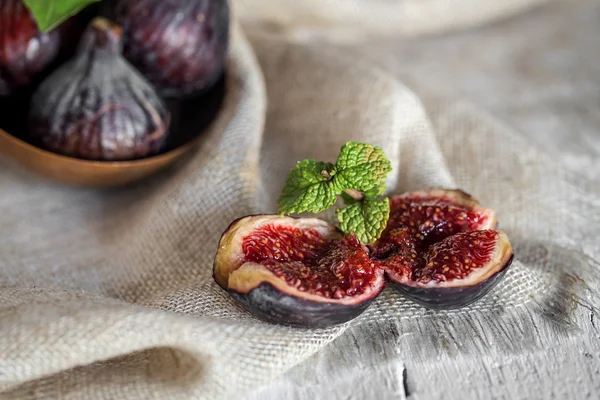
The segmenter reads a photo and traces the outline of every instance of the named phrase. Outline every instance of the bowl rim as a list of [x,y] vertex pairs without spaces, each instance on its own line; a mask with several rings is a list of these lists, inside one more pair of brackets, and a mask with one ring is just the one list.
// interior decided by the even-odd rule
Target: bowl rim
[[63,155],[46,150],[31,144],[19,138],[0,128],[0,136],[3,136],[6,140],[11,141],[16,145],[38,155],[50,158],[63,163],[71,163],[93,167],[125,167],[129,166],[134,167],[141,166],[167,160],[185,151],[190,147],[194,145],[201,139],[202,135],[198,135],[185,143],[164,153],[136,160],[111,161],[91,160],[81,159]]

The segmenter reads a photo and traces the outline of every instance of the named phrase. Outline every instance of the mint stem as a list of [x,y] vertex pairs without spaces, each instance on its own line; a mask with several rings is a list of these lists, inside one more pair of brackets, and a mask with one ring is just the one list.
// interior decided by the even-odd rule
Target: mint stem
[[364,194],[361,192],[357,190],[349,188],[350,189],[344,189],[344,193],[345,193],[352,198],[357,201],[362,201],[364,198]]
[[330,180],[332,179],[332,177],[328,171],[326,170],[322,170],[321,173],[322,176],[327,179]]

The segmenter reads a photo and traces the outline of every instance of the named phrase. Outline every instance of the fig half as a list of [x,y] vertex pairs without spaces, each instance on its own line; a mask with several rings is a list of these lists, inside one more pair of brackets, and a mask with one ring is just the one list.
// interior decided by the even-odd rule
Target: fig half
[[505,232],[494,230],[497,226],[497,218],[493,210],[484,207],[473,197],[461,190],[434,190],[408,193],[390,198],[390,218],[387,226],[380,238],[371,247],[373,256],[378,259],[388,278],[411,299],[429,308],[456,308],[468,305],[487,294],[499,281],[513,260],[513,249]]
[[267,321],[287,325],[307,327],[325,327],[344,323],[360,315],[383,289],[385,282],[383,272],[369,256],[368,249],[360,243],[356,237],[342,234],[338,229],[322,220],[311,218],[295,218],[276,215],[257,215],[242,218],[233,222],[221,237],[214,264],[214,279],[247,309],[254,314]]

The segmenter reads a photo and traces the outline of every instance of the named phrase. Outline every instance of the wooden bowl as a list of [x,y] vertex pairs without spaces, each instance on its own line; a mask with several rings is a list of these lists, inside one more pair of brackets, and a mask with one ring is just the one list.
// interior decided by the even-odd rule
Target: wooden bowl
[[157,156],[139,160],[116,162],[88,161],[60,155],[41,149],[15,137],[0,128],[0,152],[9,156],[22,166],[42,177],[63,183],[73,185],[91,187],[106,187],[124,185],[145,178],[174,163],[194,147],[197,139],[166,153]]
[[[178,124],[177,138],[170,143],[166,151],[158,155],[138,160],[110,162],[106,161],[91,161],[60,155],[37,147],[17,136],[25,137],[22,126],[14,121],[0,121],[13,128],[17,135],[13,135],[0,128],[0,153],[9,157],[25,168],[44,178],[70,185],[98,188],[120,186],[143,179],[173,164],[195,149],[199,143],[203,133],[217,117],[225,96],[225,77],[223,76],[218,83],[201,98],[183,103],[180,108],[180,114],[175,118],[183,122]],[[3,115],[18,115],[19,122],[24,119],[21,111],[25,106],[26,101],[14,103],[15,110],[9,110]],[[203,111],[199,116],[198,109]]]

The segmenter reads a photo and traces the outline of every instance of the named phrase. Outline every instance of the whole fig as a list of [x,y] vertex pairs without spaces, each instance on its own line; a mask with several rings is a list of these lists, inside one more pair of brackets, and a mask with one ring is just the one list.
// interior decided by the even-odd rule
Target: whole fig
[[157,154],[164,148],[168,134],[170,114],[164,102],[157,94],[149,82],[122,57],[122,31],[119,26],[103,18],[97,17],[90,23],[82,36],[75,57],[51,74],[33,95],[28,124],[32,140],[41,147],[57,153],[73,157],[92,160],[117,161],[137,159]]
[[124,55],[157,89],[162,96],[175,98],[190,97],[200,94],[213,85],[221,75],[224,68],[229,38],[230,8],[226,0],[117,0],[114,11],[116,20],[124,28]]
[[76,26],[73,19],[69,20],[47,33],[40,32],[32,15],[21,0],[0,0],[0,96],[7,96],[19,89],[28,85],[42,73],[48,70],[63,50],[68,49],[74,44],[71,38],[78,35],[80,31],[75,30]]

